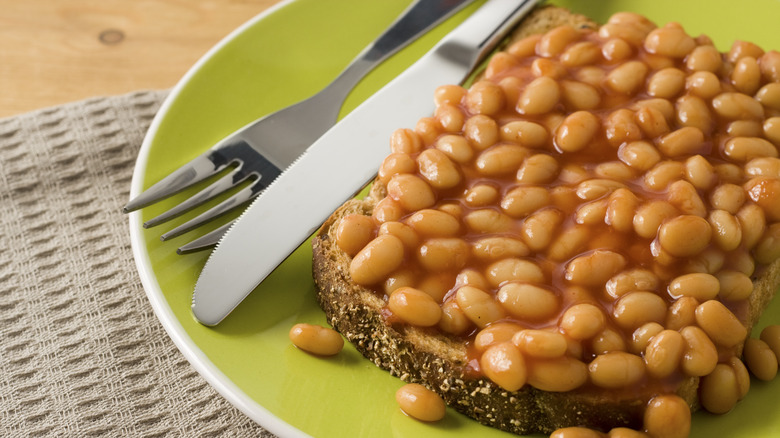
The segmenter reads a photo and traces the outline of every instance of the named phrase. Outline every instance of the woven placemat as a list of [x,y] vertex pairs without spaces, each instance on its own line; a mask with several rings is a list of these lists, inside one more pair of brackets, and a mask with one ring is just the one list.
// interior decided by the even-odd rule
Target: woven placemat
[[149,91],[114,97],[92,99],[0,120],[0,343],[0,436],[121,436],[144,437],[171,436],[272,436],[223,399],[191,366],[167,336],[145,296],[133,259],[126,216],[120,210],[127,200],[134,163],[144,135],[167,91]]

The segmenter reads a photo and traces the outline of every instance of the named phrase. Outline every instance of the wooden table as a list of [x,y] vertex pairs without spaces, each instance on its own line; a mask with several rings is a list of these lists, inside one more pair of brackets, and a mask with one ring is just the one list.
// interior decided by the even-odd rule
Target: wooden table
[[0,0],[0,118],[36,109],[91,97],[121,94],[142,89],[163,89],[172,87],[195,62],[215,44],[237,27],[280,0]]

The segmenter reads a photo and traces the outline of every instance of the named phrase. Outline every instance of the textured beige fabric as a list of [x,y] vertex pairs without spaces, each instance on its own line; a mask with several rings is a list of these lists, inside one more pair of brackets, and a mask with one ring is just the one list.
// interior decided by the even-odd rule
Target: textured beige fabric
[[84,101],[0,120],[0,436],[121,436],[144,437],[171,436],[271,436],[223,399],[199,376],[171,342],[149,305],[136,272],[129,241],[127,217],[119,211],[128,198],[132,171],[141,141],[166,92],[158,91]]

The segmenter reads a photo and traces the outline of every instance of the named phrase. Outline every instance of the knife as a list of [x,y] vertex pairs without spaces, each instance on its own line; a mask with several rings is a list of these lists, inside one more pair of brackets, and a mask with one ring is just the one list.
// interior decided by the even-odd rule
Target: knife
[[398,128],[414,126],[419,118],[434,112],[433,93],[439,85],[462,83],[481,61],[533,7],[539,0],[489,0],[437,44],[430,52],[360,105],[314,143],[259,196],[229,229],[209,257],[197,281],[193,295],[192,310],[195,318],[204,325],[217,325],[290,254],[318,228],[337,207],[354,195],[374,178],[379,167],[389,151],[385,148],[392,132]]

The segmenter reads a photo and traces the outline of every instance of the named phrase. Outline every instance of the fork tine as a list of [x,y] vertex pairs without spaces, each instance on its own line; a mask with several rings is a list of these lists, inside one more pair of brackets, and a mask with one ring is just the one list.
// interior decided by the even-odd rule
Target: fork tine
[[131,200],[123,207],[123,212],[128,213],[144,207],[167,197],[219,172],[231,163],[219,159],[215,155],[215,151],[210,150],[194,159],[165,177]]
[[179,226],[165,233],[161,236],[161,240],[165,241],[171,238],[176,237],[189,231],[252,199],[259,192],[253,189],[254,185],[241,190],[221,203]]
[[216,245],[221,238],[234,222],[233,221],[221,226],[199,238],[193,240],[188,243],[183,245],[177,249],[177,253],[181,255],[207,249]]
[[204,203],[246,180],[252,175],[245,172],[241,166],[216,181],[196,194],[163,213],[149,220],[142,225],[146,228],[150,228],[178,216],[183,213]]

